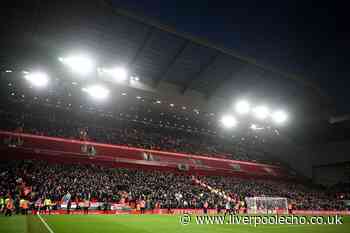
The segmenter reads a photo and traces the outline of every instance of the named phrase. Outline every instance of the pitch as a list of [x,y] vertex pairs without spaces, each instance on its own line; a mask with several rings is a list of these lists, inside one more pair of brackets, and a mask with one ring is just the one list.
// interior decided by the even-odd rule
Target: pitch
[[[262,225],[255,227],[251,225],[198,225],[193,221],[189,224],[185,226],[180,224],[180,216],[174,215],[69,215],[61,215],[41,216],[43,221],[35,214],[30,216],[15,216],[8,218],[0,216],[0,233],[117,233],[139,233],[143,232],[176,233],[221,233],[225,232],[250,233],[275,233],[289,233],[293,232],[302,233],[345,233],[349,232],[350,222],[350,217],[344,217],[344,225]],[[43,222],[47,222],[47,227]]]

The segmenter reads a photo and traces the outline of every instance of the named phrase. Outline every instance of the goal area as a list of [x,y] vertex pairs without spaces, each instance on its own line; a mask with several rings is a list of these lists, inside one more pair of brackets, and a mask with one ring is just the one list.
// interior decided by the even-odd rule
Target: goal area
[[245,199],[247,207],[247,213],[250,214],[288,214],[288,202],[287,198],[279,197],[246,197]]

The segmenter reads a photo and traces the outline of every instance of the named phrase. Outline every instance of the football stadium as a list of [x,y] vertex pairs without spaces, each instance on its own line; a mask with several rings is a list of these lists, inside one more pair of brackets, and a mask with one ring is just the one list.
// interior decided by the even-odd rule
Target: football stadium
[[238,52],[189,33],[184,33],[162,22],[135,11],[121,7],[113,1],[62,0],[58,1],[11,1],[10,7],[2,9],[0,76],[0,233],[63,233],[204,232],[240,232],[244,233],[303,232],[346,233],[350,228],[350,202],[349,115],[339,114],[331,96],[315,81],[259,62],[256,58],[242,56]]

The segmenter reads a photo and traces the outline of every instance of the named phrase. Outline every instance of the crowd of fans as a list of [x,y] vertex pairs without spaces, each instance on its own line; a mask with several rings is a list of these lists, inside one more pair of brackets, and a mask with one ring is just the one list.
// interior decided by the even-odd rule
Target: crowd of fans
[[[77,139],[81,130],[86,131],[88,140],[104,143],[130,146],[148,149],[162,150],[174,152],[179,152],[199,155],[213,157],[218,157],[239,160],[269,163],[274,163],[274,160],[260,149],[254,150],[242,150],[242,148],[246,148],[245,144],[249,144],[249,138],[244,141],[235,142],[216,136],[169,128],[166,125],[152,124],[133,121],[117,120],[106,117],[90,114],[77,116],[71,112],[60,111],[56,109],[47,109],[41,106],[35,108],[31,106],[30,109],[18,108],[14,111],[4,110],[0,110],[0,117],[2,120],[0,123],[0,129],[7,130],[13,130],[18,127],[22,128],[23,132],[33,134]],[[252,148],[258,147],[255,144]]]
[[[125,203],[130,206],[134,203],[143,203],[144,207],[148,209],[164,208],[168,209],[177,208],[201,208],[205,205],[209,208],[224,209],[227,202],[227,197],[230,197],[232,204],[240,203],[240,209],[245,207],[244,201],[246,197],[286,197],[294,209],[313,210],[343,210],[345,206],[342,198],[338,197],[335,192],[329,192],[313,187],[288,182],[246,179],[240,179],[232,177],[225,177],[205,176],[197,177],[180,173],[170,173],[161,171],[104,167],[92,164],[49,163],[44,161],[32,160],[16,161],[1,162],[0,170],[0,205],[6,198],[11,197],[15,209],[19,210],[21,205],[20,200],[27,202],[28,208],[36,209],[42,203],[50,203],[50,209],[58,209],[63,202],[70,200],[77,202],[86,200],[105,203],[106,208],[111,203]],[[198,184],[198,180],[205,183],[221,193],[225,193],[226,198]]]
[[346,197],[346,196],[339,197],[338,192],[324,190],[320,187],[308,187],[311,186],[298,183],[270,181],[268,180],[244,179],[239,179],[231,177],[203,177],[202,179],[211,186],[216,187],[227,192],[235,195],[235,198],[242,200],[246,197],[286,197],[295,209],[310,210],[339,210],[345,208],[343,201]]
[[149,209],[157,206],[160,208],[200,208],[204,199],[215,195],[210,195],[206,193],[204,188],[194,184],[192,177],[184,175],[157,171],[147,171],[131,169],[115,168],[110,168],[92,165],[70,164],[51,164],[41,161],[11,161],[2,164],[0,167],[0,196],[4,197],[9,193],[19,200],[23,192],[23,187],[30,187],[30,194],[28,197],[33,205],[39,200],[43,200],[49,198],[52,203],[59,204],[68,193],[73,201],[81,201],[87,198],[92,201],[105,202],[138,202],[142,200],[147,201]]

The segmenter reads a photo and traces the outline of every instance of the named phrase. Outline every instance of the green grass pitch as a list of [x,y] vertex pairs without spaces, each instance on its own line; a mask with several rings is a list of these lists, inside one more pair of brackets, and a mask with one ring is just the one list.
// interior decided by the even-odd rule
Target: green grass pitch
[[204,233],[208,232],[221,233],[229,232],[244,233],[295,233],[350,233],[350,217],[344,217],[344,225],[260,225],[256,227],[249,225],[197,225],[193,220],[190,224],[185,226],[180,224],[180,216],[160,215],[69,215],[61,215],[41,216],[53,231],[50,232],[47,228],[37,216],[33,215],[31,216],[16,216],[8,217],[0,216],[0,233],[90,233],[140,233],[144,232],[149,233],[153,232],[162,233]]

